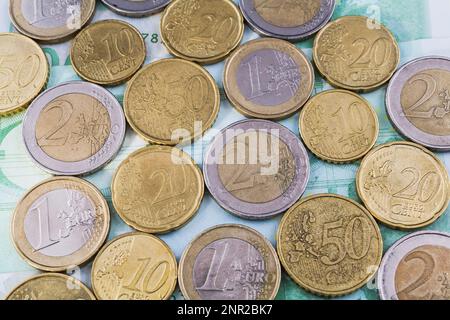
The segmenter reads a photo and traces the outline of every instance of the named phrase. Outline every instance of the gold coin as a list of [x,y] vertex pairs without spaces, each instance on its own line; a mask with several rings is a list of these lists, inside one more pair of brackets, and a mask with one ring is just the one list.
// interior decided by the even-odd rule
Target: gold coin
[[161,34],[164,43],[171,54],[180,58],[205,64],[210,64],[218,62],[224,59],[233,50],[238,46],[242,39],[244,30],[244,23],[242,14],[236,5],[231,0],[174,0],[165,10],[161,18]]
[[199,209],[204,193],[203,174],[189,155],[178,149],[164,146],[149,146],[136,151],[130,155],[119,166],[112,180],[112,200],[114,207],[120,216],[128,225],[142,232],[155,233],[163,233],[177,229],[189,221]]
[[212,126],[217,117],[220,105],[220,96],[218,87],[213,78],[205,69],[194,63],[178,59],[163,59],[146,66],[135,75],[129,82],[124,95],[124,106],[126,118],[133,130],[146,140],[153,143],[167,145],[175,145],[181,142],[188,142],[200,136]]
[[48,273],[46,274],[41,274],[33,277],[23,282],[10,292],[6,298],[6,300],[96,300],[93,294],[82,282],[72,277],[66,275],[55,273]]
[[8,115],[28,106],[31,101],[42,91],[47,82],[49,74],[49,66],[45,55],[42,49],[32,40],[26,37],[16,33],[0,33],[0,116],[4,115]]
[[383,252],[382,237],[378,226],[368,211],[356,202],[341,196],[329,194],[320,194],[303,199],[291,208],[284,216],[279,226],[277,234],[277,249],[280,260],[285,269],[294,281],[306,290],[319,295],[330,296],[338,296],[348,294],[360,288],[373,278],[380,264]]
[[91,279],[93,290],[98,299],[105,300],[166,300],[170,297],[174,290],[177,282],[177,264],[176,259],[173,253],[166,243],[154,236],[142,233],[127,233],[116,238],[104,246],[94,260],[91,273]]
[[448,174],[444,165],[432,152],[416,144],[407,142],[395,142],[379,146],[371,151],[363,160],[357,174],[356,182],[358,194],[368,209],[376,219],[393,228],[408,230],[428,226],[438,219],[445,211],[449,204],[448,189]]
[[321,159],[335,163],[346,163],[351,162],[363,157],[375,145],[379,131],[378,118],[368,101],[356,94],[345,90],[330,90],[322,92],[310,99],[303,109],[300,115],[299,124],[300,133],[303,140],[311,152]]
[[345,16],[330,23],[318,33],[314,42],[313,55],[315,63],[319,71],[333,86],[354,91],[371,91],[381,86],[391,78],[399,64],[400,56],[400,50],[395,38],[387,28],[379,23],[369,18],[360,16]]
[[81,31],[73,41],[70,54],[73,67],[79,76],[88,81],[103,85],[116,85],[124,82],[137,72],[145,61],[146,55],[146,48],[144,40],[139,31],[131,25],[123,21],[115,20],[103,20],[90,25]]
[[39,269],[53,272],[64,271],[87,262],[100,248],[106,239],[109,229],[110,218],[109,209],[106,201],[98,189],[91,184],[81,179],[70,177],[59,177],[46,180],[30,189],[19,202],[14,212],[11,227],[11,231],[13,242],[19,254],[32,266]]

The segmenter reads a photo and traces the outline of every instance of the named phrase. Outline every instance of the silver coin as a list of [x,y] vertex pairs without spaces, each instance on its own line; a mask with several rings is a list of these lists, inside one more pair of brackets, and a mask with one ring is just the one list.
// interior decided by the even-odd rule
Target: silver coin
[[105,5],[113,11],[124,16],[139,17],[151,15],[157,13],[161,11],[169,4],[171,0],[101,0]]
[[92,173],[101,168],[111,161],[118,152],[125,138],[126,124],[124,115],[121,105],[109,91],[97,85],[85,82],[78,81],[64,83],[53,88],[47,90],[37,97],[29,107],[23,122],[23,139],[27,150],[35,162],[46,171],[55,175],[83,175]]
[[386,252],[381,264],[378,274],[378,285],[381,299],[386,300],[450,300],[450,234],[431,231],[424,231],[411,234],[401,239],[397,242]]

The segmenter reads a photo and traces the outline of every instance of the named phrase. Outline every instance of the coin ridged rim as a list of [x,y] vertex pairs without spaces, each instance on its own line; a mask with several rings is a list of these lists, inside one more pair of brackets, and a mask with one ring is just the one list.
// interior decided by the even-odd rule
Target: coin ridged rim
[[[168,4],[171,0],[166,1],[166,2],[159,6],[155,7],[151,9],[143,10],[138,10],[134,11],[125,9],[115,5],[111,3],[107,0],[101,0],[104,5],[112,11],[120,15],[130,17],[134,17],[136,18],[148,16],[158,13],[164,10],[164,9]],[[144,0],[148,2],[152,0]]]

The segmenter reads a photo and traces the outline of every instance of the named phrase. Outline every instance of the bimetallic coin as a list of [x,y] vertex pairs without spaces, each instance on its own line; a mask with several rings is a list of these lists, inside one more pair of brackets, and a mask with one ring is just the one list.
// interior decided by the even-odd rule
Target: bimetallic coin
[[352,200],[337,195],[327,194],[321,194],[305,198],[296,204],[284,215],[277,232],[277,251],[281,262],[287,272],[296,283],[305,289],[315,294],[326,296],[339,296],[348,294],[362,287],[373,278],[381,261],[383,249],[382,238],[378,225],[367,210]]
[[179,275],[179,284],[184,298],[191,300],[273,300],[278,292],[281,279],[281,268],[276,252],[269,241],[262,235],[253,229],[239,225],[220,225],[205,231],[187,246],[180,260]]
[[288,117],[300,109],[309,98],[314,87],[314,70],[308,59],[301,50],[286,41],[275,39],[258,39],[247,43],[237,49],[226,62],[223,81],[226,94],[231,103],[243,114],[250,117],[269,119],[279,119]]
[[41,48],[32,40],[26,37],[16,33],[0,33],[0,116],[7,115],[26,108],[31,101],[37,96],[47,83],[49,72],[49,66],[45,55]]
[[392,246],[386,253],[382,261],[378,275],[378,284],[381,300],[450,300],[450,234],[431,231],[424,231],[411,234],[401,239]]
[[41,168],[55,175],[82,175],[91,173],[101,168],[112,160],[119,150],[125,137],[126,123],[121,105],[109,91],[97,85],[85,82],[67,82],[47,90],[35,99],[28,109],[23,122],[23,137],[27,150],[33,159]]
[[187,143],[200,136],[212,126],[217,117],[220,105],[220,96],[218,87],[212,76],[203,68],[197,64],[179,59],[163,59],[146,66],[135,75],[128,83],[124,97],[124,104],[125,114],[129,124],[143,139],[153,143],[167,145],[176,145],[180,143]]
[[276,123],[265,120],[246,120],[237,122],[222,130],[214,139],[206,153],[203,165],[206,185],[214,199],[226,210],[242,218],[251,219],[267,219],[284,212],[301,197],[305,190],[309,177],[309,160],[307,152],[299,138],[286,128]]
[[238,46],[242,39],[244,30],[244,24],[242,14],[236,5],[231,0],[173,0],[169,6],[165,9],[161,19],[161,35],[164,43],[171,54],[179,58],[204,64],[210,64],[218,62],[224,59],[233,50]]
[[80,179],[71,177],[60,177],[47,180],[31,188],[19,202],[14,212],[11,227],[11,232],[14,245],[21,256],[32,266],[42,270],[54,272],[63,271],[85,263],[98,251],[104,242],[109,231],[110,215],[107,203],[99,190],[89,183]]
[[364,158],[358,171],[356,180],[357,192],[367,208],[376,219],[393,228],[408,230],[428,226],[437,220],[445,211],[449,204],[448,174],[444,165],[433,153],[418,145],[407,142],[395,142],[376,147]]
[[450,87],[450,58],[431,56],[421,58],[411,61],[403,66],[399,70],[393,77],[387,89],[386,102],[387,112],[393,125],[402,135],[411,140],[426,147],[439,151],[450,151],[450,97],[449,93]]
[[354,91],[371,91],[381,86],[391,78],[399,64],[400,52],[396,39],[389,30],[378,22],[366,17],[358,16],[345,16],[330,23],[319,32],[314,41],[313,55],[315,63],[319,71],[333,86]]
[[91,273],[91,281],[93,290],[98,299],[105,300],[167,300],[172,294],[175,288],[177,281],[177,264],[176,259],[173,253],[166,243],[154,236],[142,233],[127,233],[116,238],[104,246],[94,260]]
[[375,144],[378,136],[379,128],[377,115],[370,105],[368,101],[356,94],[349,91],[341,90],[328,90],[320,93],[312,98],[304,107],[300,115],[299,124],[300,133],[303,140],[307,147],[318,157],[326,161],[337,163],[346,163],[354,161],[363,157]]
[[9,11],[11,20],[17,30],[21,33],[33,39],[48,42],[60,42],[82,29],[91,19],[95,10],[95,0],[57,0],[53,1],[41,0],[9,0]]
[[335,0],[271,0],[239,0],[240,7],[245,19],[254,31],[264,36],[279,38],[292,41],[299,41],[308,38],[321,29],[330,19],[334,11],[335,4]]
[[157,13],[161,11],[169,4],[171,0],[101,0],[105,5],[113,11],[117,13],[125,16],[136,17],[141,17],[151,15]]
[[111,188],[113,205],[120,216],[127,224],[140,231],[151,233],[162,233],[178,229],[192,218],[198,210],[202,200],[204,192],[203,176],[200,170],[189,155],[176,148],[160,146],[149,146],[136,151],[130,155],[119,166],[113,178]]
[[73,67],[79,76],[88,81],[103,85],[116,85],[124,82],[130,78],[138,71],[144,62],[146,57],[146,48],[144,40],[139,31],[131,25],[123,21],[115,20],[103,20],[90,25],[82,30],[73,41],[70,54]]
[[95,296],[91,292],[83,283],[76,279],[62,274],[52,273],[45,274],[41,274],[33,277],[23,282],[10,292],[6,298],[6,300],[95,300]]

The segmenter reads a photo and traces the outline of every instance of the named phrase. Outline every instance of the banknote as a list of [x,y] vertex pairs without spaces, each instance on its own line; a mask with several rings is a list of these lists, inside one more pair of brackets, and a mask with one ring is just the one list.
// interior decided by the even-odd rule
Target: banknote
[[[400,45],[402,63],[424,55],[437,55],[450,56],[450,28],[446,15],[450,10],[450,2],[445,0],[338,0],[333,19],[346,15],[364,15],[380,21],[392,31]],[[20,281],[37,272],[19,257],[13,246],[10,235],[10,220],[16,204],[27,189],[49,176],[34,165],[26,153],[21,134],[24,112],[0,119],[0,299]],[[207,193],[198,214],[192,221],[178,231],[161,236],[173,250],[179,259],[187,244],[205,229],[218,224],[229,223],[237,223],[247,225],[261,231],[275,246],[275,235],[280,218],[256,222],[248,221],[237,218],[224,211]],[[337,193],[359,201],[356,191],[355,174],[359,164],[335,165],[323,162],[310,154],[311,176],[305,195],[321,193]],[[98,1],[94,21],[114,18],[126,20],[138,28],[144,36],[148,51],[146,63],[170,56],[162,43],[159,28],[160,15],[137,19],[118,16],[110,11]],[[244,118],[230,104],[224,96],[222,82],[223,62],[206,67],[218,82],[222,95],[221,107],[218,119],[213,128],[207,132],[203,138],[184,148],[195,160],[198,164],[202,165],[203,153],[216,132],[230,124]],[[43,46],[51,67],[51,71],[48,88],[69,80],[79,80],[71,65],[69,54],[70,42],[60,44]],[[102,170],[85,178],[100,189],[111,206],[110,182],[115,169],[128,154],[146,144],[132,130],[128,130],[125,142],[117,158]],[[380,132],[377,144],[402,139],[392,127],[386,114],[384,102],[386,87],[363,96],[375,107],[380,123]],[[319,299],[300,288],[284,273],[277,299]],[[379,299],[375,283],[370,283],[353,294],[340,299]],[[0,32],[15,31],[8,16],[8,1],[2,0],[0,4]],[[385,250],[407,233],[381,226]],[[110,239],[131,230],[113,210]],[[450,213],[447,212],[441,219],[427,229],[450,232]],[[80,270],[74,269],[73,275],[90,285],[90,264]],[[298,135],[298,115],[280,122]],[[314,93],[329,89],[329,85],[317,73]],[[123,103],[124,85],[108,89]],[[311,58],[312,39],[297,44]],[[259,37],[255,33],[246,28],[243,42]],[[438,154],[442,161],[450,168],[450,154]],[[177,290],[172,299],[183,299]]]

